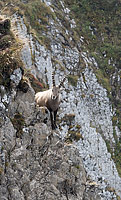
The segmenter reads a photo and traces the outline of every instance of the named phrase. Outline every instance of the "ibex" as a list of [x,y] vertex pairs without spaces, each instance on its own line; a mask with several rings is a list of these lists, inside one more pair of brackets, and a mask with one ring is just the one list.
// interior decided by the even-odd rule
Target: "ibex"
[[[61,98],[60,89],[63,84],[65,80],[65,78],[62,80],[60,84],[56,86],[55,83],[54,75],[52,72],[52,88],[48,90],[41,92],[36,93],[35,96],[35,101],[40,107],[44,106],[47,107],[47,108],[50,112],[51,125],[53,130],[57,128],[56,123],[56,117],[57,113],[61,100]],[[54,114],[54,118],[53,116]]]

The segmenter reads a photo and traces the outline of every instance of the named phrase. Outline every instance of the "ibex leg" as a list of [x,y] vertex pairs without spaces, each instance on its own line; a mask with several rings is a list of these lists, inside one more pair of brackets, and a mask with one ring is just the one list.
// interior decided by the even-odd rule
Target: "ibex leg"
[[53,119],[53,115],[51,110],[50,112],[50,116],[51,122],[51,126],[54,131],[55,128]]
[[54,112],[54,122],[55,130],[57,128],[56,121],[56,117],[58,109],[55,111]]

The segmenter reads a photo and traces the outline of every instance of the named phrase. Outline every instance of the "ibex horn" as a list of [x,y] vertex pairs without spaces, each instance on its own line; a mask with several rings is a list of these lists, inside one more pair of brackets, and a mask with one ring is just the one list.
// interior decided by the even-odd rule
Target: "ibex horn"
[[64,78],[61,82],[59,86],[60,89],[61,85],[62,87],[64,82],[66,78],[67,77],[64,77]]
[[54,73],[52,71],[52,81],[54,87],[55,85]]

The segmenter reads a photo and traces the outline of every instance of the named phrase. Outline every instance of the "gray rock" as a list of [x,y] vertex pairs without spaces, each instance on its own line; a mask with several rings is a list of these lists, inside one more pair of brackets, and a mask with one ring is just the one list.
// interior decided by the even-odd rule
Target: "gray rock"
[[[60,19],[56,19],[57,24],[51,19],[50,21],[51,27],[46,35],[49,37],[51,50],[46,49],[46,47],[40,44],[32,34],[27,32],[27,28],[24,22],[24,18],[14,14],[12,18],[12,25],[16,30],[17,37],[23,42],[23,47],[21,51],[21,57],[26,69],[30,69],[36,78],[42,79],[45,84],[52,85],[50,73],[55,70],[57,83],[65,74],[71,74],[77,77],[77,86],[75,86],[67,80],[65,84],[65,91],[62,91],[63,102],[58,113],[59,128],[54,133],[51,129],[49,115],[44,108],[36,108],[34,101],[34,90],[30,87],[26,94],[19,90],[17,93],[15,88],[21,79],[21,73],[18,68],[11,76],[11,81],[13,89],[14,97],[11,101],[11,95],[6,92],[3,88],[0,100],[0,153],[0,176],[1,180],[0,195],[2,199],[7,199],[46,200],[79,200],[83,199],[88,200],[106,200],[117,199],[116,194],[121,195],[121,179],[118,174],[116,167],[107,148],[104,138],[110,141],[111,144],[115,145],[112,122],[113,113],[106,90],[99,84],[91,66],[99,67],[94,58],[89,58],[89,53],[84,50],[79,51],[72,40],[73,36],[71,31],[66,29],[63,25]],[[72,125],[72,130],[76,130],[76,127],[80,127],[79,132],[83,137],[77,142],[74,142],[74,145],[64,144],[64,138]],[[76,26],[75,21],[69,17],[69,9],[65,7],[61,0],[62,9],[67,15],[66,20],[68,20],[72,29]],[[80,63],[81,58],[86,67],[81,75],[82,67]],[[48,0],[44,2],[49,6],[57,2]],[[69,44],[63,48],[62,43],[65,43],[65,34]],[[64,119],[64,117],[70,115],[74,116],[72,120]],[[81,46],[84,39],[82,35],[78,46]],[[64,33],[64,37],[60,37],[60,32]],[[118,129],[116,129],[116,134],[119,135]],[[15,120],[15,116],[21,117]],[[54,5],[53,12],[56,7]],[[56,61],[54,63],[52,57]]]
[[22,77],[22,72],[20,68],[16,68],[18,69],[15,69],[10,77],[11,83],[11,85],[16,87],[16,85],[17,87]]

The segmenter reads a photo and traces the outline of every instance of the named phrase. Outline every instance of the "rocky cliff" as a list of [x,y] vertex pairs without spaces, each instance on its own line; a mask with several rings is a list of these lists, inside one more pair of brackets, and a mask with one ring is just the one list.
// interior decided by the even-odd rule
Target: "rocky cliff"
[[[86,200],[97,199],[120,199],[121,195],[120,160],[120,114],[117,115],[119,107],[114,107],[110,97],[112,92],[114,95],[114,87],[117,91],[115,94],[116,101],[120,102],[120,69],[115,67],[115,71],[111,76],[112,80],[117,80],[117,87],[109,85],[109,79],[102,74],[99,63],[93,53],[93,57],[87,46],[91,44],[84,34],[84,30],[78,35],[78,27],[79,23],[73,12],[72,14],[70,5],[68,1],[38,1],[16,1],[12,3],[8,1],[6,5],[3,0],[1,2],[0,39],[0,126],[0,192],[1,200],[7,199],[14,200],[18,199],[61,200],[81,199]],[[49,115],[48,111],[44,108],[39,108],[35,106],[34,98],[35,92],[46,89],[52,85],[51,72],[54,71],[57,85],[66,75],[65,87],[62,92],[62,102],[58,113],[57,120],[58,127],[56,131],[51,130]]]

